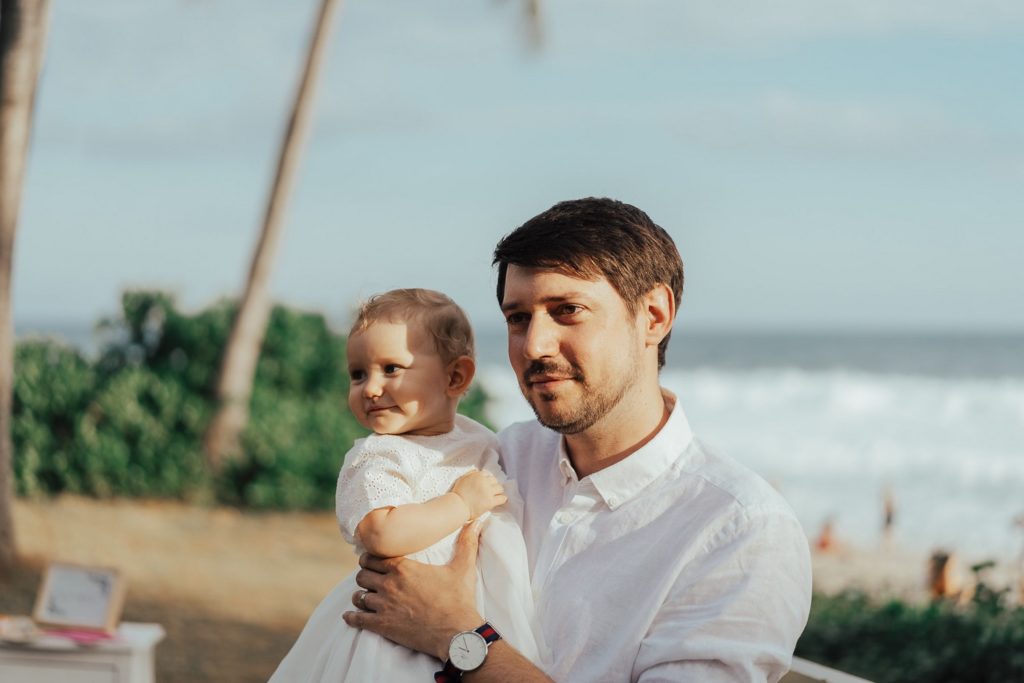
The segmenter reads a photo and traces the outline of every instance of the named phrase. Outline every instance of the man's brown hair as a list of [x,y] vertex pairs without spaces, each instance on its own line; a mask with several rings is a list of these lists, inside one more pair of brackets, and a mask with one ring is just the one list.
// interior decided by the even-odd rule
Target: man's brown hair
[[375,322],[414,323],[422,325],[432,339],[435,348],[445,365],[462,356],[474,357],[474,344],[472,328],[463,310],[451,299],[442,293],[430,289],[408,288],[393,290],[372,296],[360,305],[349,336],[364,330]]
[[[621,296],[631,314],[636,315],[641,298],[658,284],[670,286],[678,309],[682,296],[684,277],[682,260],[672,238],[643,211],[631,205],[613,199],[592,197],[562,202],[531,219],[502,239],[495,248],[493,263],[498,265],[497,297],[499,305],[503,302],[507,269],[509,265],[531,268],[551,269],[580,279],[595,280],[604,277]],[[658,345],[658,368],[664,365],[670,333]]]

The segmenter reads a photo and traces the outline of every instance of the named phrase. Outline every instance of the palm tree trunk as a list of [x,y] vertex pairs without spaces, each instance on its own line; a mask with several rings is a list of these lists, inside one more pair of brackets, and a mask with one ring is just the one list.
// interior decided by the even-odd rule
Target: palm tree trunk
[[526,29],[526,37],[528,46],[533,51],[538,52],[543,48],[544,38],[543,21],[541,13],[541,4],[540,0],[526,0],[525,5]]
[[275,181],[270,196],[260,237],[255,251],[246,285],[227,344],[216,389],[218,408],[205,434],[204,445],[208,465],[216,472],[226,459],[240,452],[240,438],[248,419],[248,409],[257,363],[271,308],[268,285],[271,267],[276,257],[283,224],[283,216],[309,125],[316,83],[326,48],[328,32],[334,12],[341,0],[322,0],[320,12],[310,44],[304,74],[296,96],[291,120],[282,145]]
[[12,513],[14,500],[13,453],[11,434],[14,340],[11,294],[13,251],[26,165],[35,96],[45,45],[49,0],[1,0],[0,5],[0,134],[0,570],[11,568],[18,554]]

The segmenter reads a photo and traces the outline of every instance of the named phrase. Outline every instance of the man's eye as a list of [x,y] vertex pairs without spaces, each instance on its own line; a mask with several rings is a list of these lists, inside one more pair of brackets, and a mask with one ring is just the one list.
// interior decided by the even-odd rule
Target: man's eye
[[558,315],[573,315],[578,313],[582,311],[583,307],[579,305],[575,304],[563,304],[558,307],[557,312]]
[[350,380],[354,382],[362,381],[365,377],[365,372],[361,370],[354,370],[350,371]]
[[507,324],[511,326],[523,324],[527,321],[527,316],[523,313],[512,313],[506,316],[506,320]]

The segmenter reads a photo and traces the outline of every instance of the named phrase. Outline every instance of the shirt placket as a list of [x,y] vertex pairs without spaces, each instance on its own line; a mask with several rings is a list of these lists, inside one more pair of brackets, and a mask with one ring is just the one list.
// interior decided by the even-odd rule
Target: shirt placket
[[536,599],[546,590],[549,579],[557,568],[570,559],[578,550],[579,545],[574,539],[578,538],[586,524],[585,518],[594,508],[597,492],[590,480],[576,481],[573,476],[565,487],[563,494],[562,504],[552,516],[548,526],[533,577],[533,591]]

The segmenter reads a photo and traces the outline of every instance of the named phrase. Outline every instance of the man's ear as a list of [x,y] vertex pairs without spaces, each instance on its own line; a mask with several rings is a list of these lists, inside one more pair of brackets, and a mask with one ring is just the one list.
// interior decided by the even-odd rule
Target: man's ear
[[446,393],[449,397],[456,398],[460,397],[468,391],[475,374],[475,362],[470,356],[460,356],[449,364],[447,371],[449,382]]
[[644,323],[644,329],[645,341],[647,345],[656,347],[671,331],[676,312],[674,295],[670,287],[664,284],[658,284],[641,298],[641,313]]

